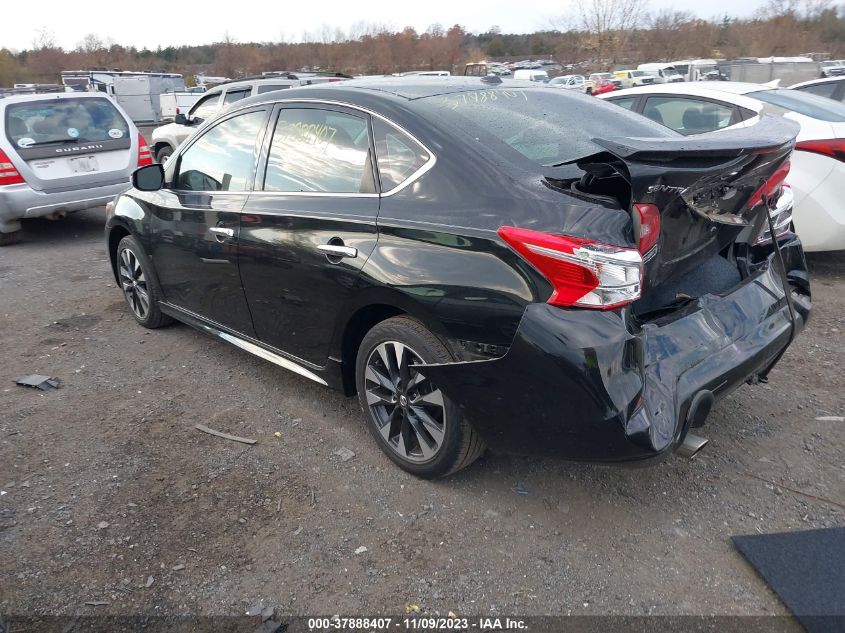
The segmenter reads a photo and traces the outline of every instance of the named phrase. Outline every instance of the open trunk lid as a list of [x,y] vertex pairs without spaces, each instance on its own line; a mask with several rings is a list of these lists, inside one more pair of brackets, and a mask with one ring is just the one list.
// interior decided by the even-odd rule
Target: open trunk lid
[[571,186],[574,191],[616,201],[623,208],[633,210],[635,204],[653,204],[660,210],[660,235],[656,246],[644,255],[644,292],[670,278],[685,274],[706,260],[722,252],[749,227],[755,232],[763,227],[767,205],[755,201],[764,185],[784,167],[794,146],[799,125],[780,117],[766,117],[753,127],[688,137],[593,139],[594,143],[607,151],[578,160],[577,165],[586,174]]

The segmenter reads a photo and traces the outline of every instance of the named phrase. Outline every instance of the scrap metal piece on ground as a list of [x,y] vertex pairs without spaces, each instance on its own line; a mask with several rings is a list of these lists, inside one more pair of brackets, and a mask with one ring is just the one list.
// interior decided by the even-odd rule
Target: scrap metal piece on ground
[[51,389],[57,389],[61,387],[61,380],[52,377],[34,374],[32,374],[16,379],[15,383],[20,386],[35,388],[44,391]]
[[201,424],[196,424],[194,428],[205,433],[226,439],[233,441],[251,445],[256,444],[258,440],[240,437],[215,430]]
[[333,450],[333,455],[340,457],[341,461],[345,462],[355,457],[355,453],[351,450],[345,447],[341,447],[334,451]]

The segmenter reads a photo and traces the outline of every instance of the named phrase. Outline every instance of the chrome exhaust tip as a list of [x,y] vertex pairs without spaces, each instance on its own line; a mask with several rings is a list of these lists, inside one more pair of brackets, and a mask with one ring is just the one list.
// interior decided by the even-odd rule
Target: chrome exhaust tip
[[708,442],[709,440],[691,433],[687,433],[683,441],[676,450],[676,452],[680,457],[691,458],[697,454]]

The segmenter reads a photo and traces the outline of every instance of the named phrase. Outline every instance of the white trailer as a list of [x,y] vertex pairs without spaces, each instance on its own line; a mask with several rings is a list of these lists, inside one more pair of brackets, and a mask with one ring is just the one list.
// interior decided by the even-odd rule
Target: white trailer
[[190,90],[179,92],[168,92],[160,94],[160,111],[161,119],[166,121],[174,119],[178,113],[186,114],[190,108],[203,96],[204,90]]
[[74,91],[95,92],[102,92],[114,98],[136,123],[159,123],[162,119],[160,98],[163,93],[185,91],[184,79],[180,73],[153,73],[145,72],[84,70],[82,71],[61,71],[62,83],[66,88]]

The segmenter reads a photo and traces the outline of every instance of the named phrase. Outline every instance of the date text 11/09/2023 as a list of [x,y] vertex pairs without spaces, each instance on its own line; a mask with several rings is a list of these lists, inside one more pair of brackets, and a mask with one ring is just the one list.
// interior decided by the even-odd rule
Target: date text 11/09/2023
[[385,617],[346,617],[334,616],[319,618],[309,618],[307,622],[308,630],[313,632],[332,631],[372,631],[411,630],[450,631],[460,632],[465,631],[484,631],[527,630],[528,626],[524,620],[516,618],[484,617],[473,618],[459,617],[403,617],[399,618]]

